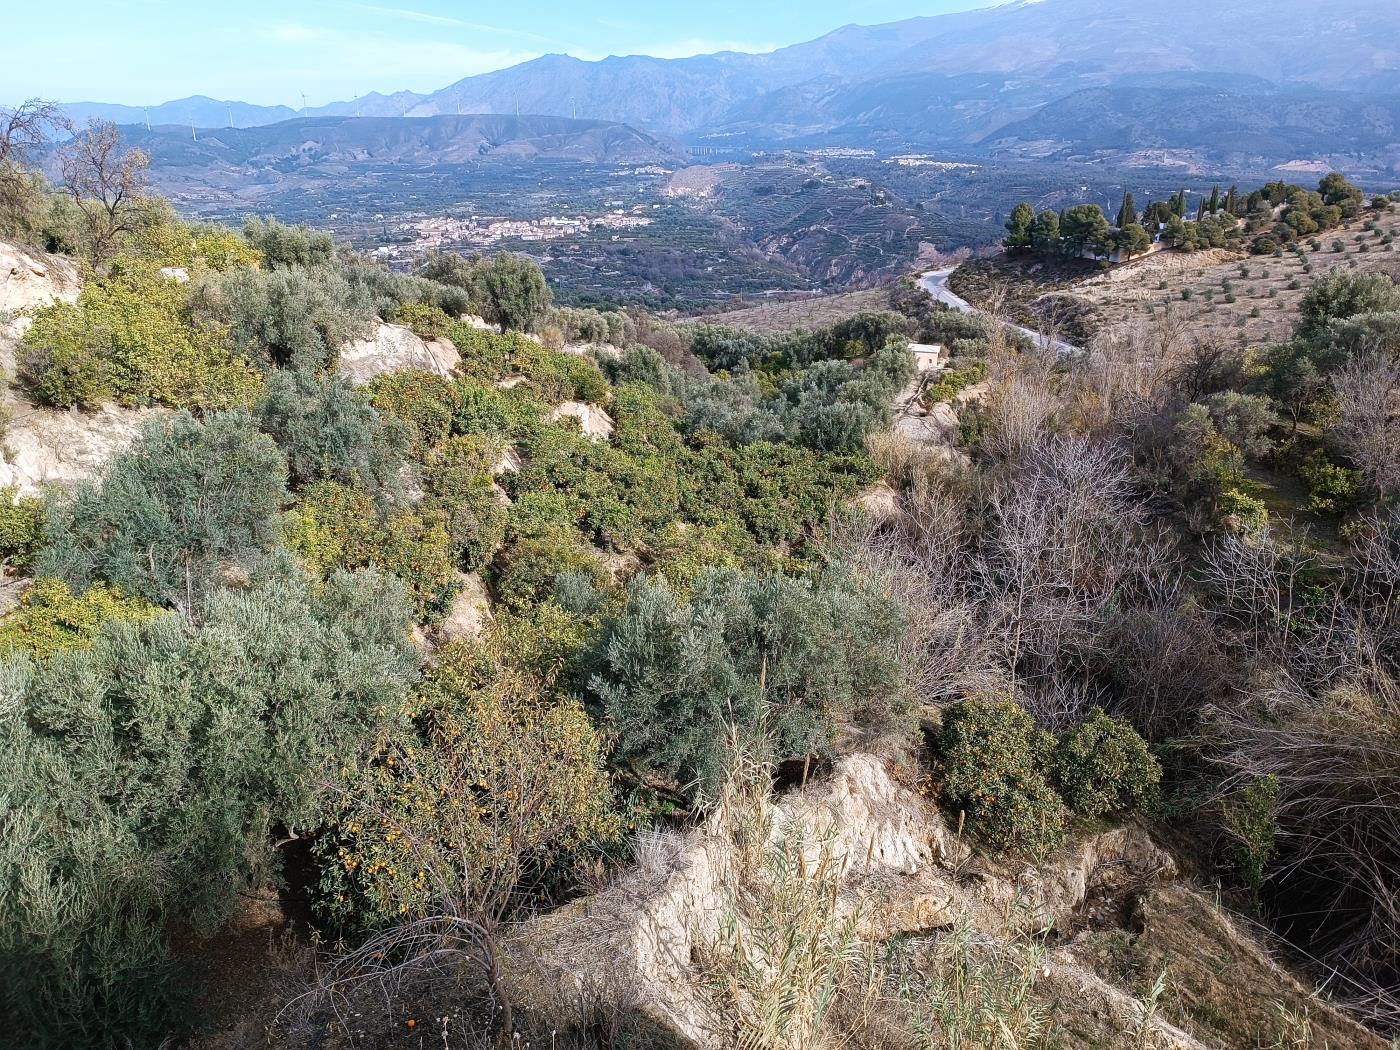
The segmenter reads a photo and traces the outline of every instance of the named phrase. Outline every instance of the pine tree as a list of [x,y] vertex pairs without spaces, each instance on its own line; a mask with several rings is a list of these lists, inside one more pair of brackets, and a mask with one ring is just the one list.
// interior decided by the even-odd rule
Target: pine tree
[[1005,224],[1008,234],[1003,243],[1008,250],[1014,250],[1030,248],[1032,240],[1032,229],[1036,217],[1033,207],[1028,203],[1017,204],[1010,218]]
[[1116,220],[1116,226],[1121,229],[1138,222],[1138,216],[1133,195],[1130,191],[1125,193],[1122,204]]

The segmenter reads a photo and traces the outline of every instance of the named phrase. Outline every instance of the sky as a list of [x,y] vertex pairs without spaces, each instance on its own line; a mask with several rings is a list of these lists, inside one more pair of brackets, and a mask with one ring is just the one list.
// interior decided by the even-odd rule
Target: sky
[[70,0],[57,7],[42,3],[18,3],[5,17],[4,61],[0,61],[0,105],[37,97],[63,102],[96,101],[145,106],[195,94],[267,105],[279,103],[300,107],[303,92],[312,106],[377,91],[432,91],[460,79],[554,52],[592,60],[612,54],[645,54],[670,58],[728,49],[757,52],[812,39],[847,23],[872,24],[986,6],[993,0],[708,0],[696,3],[667,0],[498,0],[490,4],[443,0],[388,0],[383,4],[330,0]]

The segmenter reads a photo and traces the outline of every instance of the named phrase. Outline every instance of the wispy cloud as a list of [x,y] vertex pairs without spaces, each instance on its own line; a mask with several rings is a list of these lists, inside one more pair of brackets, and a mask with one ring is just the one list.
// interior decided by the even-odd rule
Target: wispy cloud
[[352,2],[349,6],[361,11],[423,24],[471,30],[475,32],[539,40],[546,39],[525,31],[466,20],[454,17],[404,8]]

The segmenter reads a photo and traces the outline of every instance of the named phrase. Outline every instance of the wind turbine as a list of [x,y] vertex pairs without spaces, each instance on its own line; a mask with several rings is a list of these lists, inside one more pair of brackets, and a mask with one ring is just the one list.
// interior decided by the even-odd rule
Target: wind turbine
[[231,109],[231,103],[227,103],[228,121],[228,125],[231,130],[234,126],[234,124]]
[[149,106],[144,107],[145,117],[145,123],[148,133],[151,129],[149,114]]
[[304,92],[301,92],[301,97],[303,104],[301,114],[304,118],[306,116],[307,104],[307,98]]

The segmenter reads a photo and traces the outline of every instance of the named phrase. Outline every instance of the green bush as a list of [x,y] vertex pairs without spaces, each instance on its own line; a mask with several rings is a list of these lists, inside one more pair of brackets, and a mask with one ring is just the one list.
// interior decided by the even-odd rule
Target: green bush
[[16,568],[26,568],[42,545],[46,511],[43,499],[19,495],[17,485],[0,489],[0,562]]
[[963,390],[982,381],[986,378],[987,367],[985,361],[978,360],[968,367],[961,369],[948,369],[941,373],[937,381],[928,388],[924,399],[926,403],[931,405],[951,401]]
[[563,575],[584,576],[601,589],[609,584],[609,576],[598,555],[587,547],[574,532],[555,529],[533,537],[523,538],[509,546],[501,553],[495,591],[504,606],[519,613],[553,596],[556,580]]
[[1047,774],[1053,755],[1054,741],[1048,734],[1037,731],[1027,711],[1010,698],[964,700],[946,712],[936,746],[940,761],[942,803],[964,814],[967,830],[990,847],[1044,855],[1059,847],[1064,837],[1065,804],[1050,783]]
[[1101,711],[1095,711],[1086,721],[1064,735],[1055,751],[1053,765],[1055,785],[1068,807],[1078,815],[1091,818],[1137,809],[1152,797],[1161,781],[1161,767],[1139,734],[1128,723],[1111,718]]
[[1224,824],[1229,840],[1225,852],[1226,863],[1255,893],[1261,889],[1270,863],[1275,855],[1278,830],[1278,781],[1276,776],[1271,775],[1254,779],[1226,800],[1223,815]]
[[197,281],[194,293],[194,311],[207,327],[225,329],[235,349],[265,367],[286,367],[313,372],[334,368],[344,343],[371,334],[376,317],[376,304],[366,288],[352,285],[338,268],[325,266],[308,269],[293,264],[268,271],[243,268]]
[[763,738],[771,759],[780,760],[828,752],[842,728],[856,723],[866,730],[904,729],[908,708],[898,651],[904,625],[899,605],[879,587],[838,565],[800,578],[722,570],[702,572],[684,598],[657,579],[639,578],[631,583],[624,606],[612,614],[578,668],[595,710],[605,719],[615,738],[614,761],[624,768],[649,772],[702,796],[715,788],[725,774],[727,727],[734,724],[746,737]]
[[139,599],[128,598],[106,584],[98,583],[79,594],[74,594],[64,582],[50,577],[39,577],[24,593],[17,608],[0,618],[0,657],[9,658],[20,652],[43,662],[58,653],[88,647],[107,622],[139,623],[159,614],[160,610]]
[[439,307],[425,303],[416,302],[399,305],[392,313],[391,318],[393,322],[408,327],[421,338],[431,340],[445,336],[454,323],[452,318]]
[[452,381],[437,374],[415,370],[379,375],[364,388],[371,403],[381,414],[404,423],[409,430],[415,455],[421,455],[451,435],[459,405],[457,389]]
[[155,264],[119,257],[107,276],[87,281],[76,305],[57,303],[40,309],[21,346],[18,358],[19,377],[41,402],[59,407],[91,407],[113,399],[127,405],[160,405],[206,409],[251,405],[258,393],[262,377],[243,355],[229,352],[222,332],[195,319],[185,286],[161,276]]
[[45,547],[36,561],[36,574],[56,576],[79,590],[101,580],[155,604],[176,606],[193,616],[199,598],[229,563],[246,562],[277,544],[279,511],[287,498],[285,459],[271,438],[259,432],[248,414],[239,413],[216,414],[203,424],[184,414],[150,421],[134,446],[111,461],[100,481],[84,483],[51,515],[45,529]]
[[493,480],[493,468],[502,453],[498,442],[471,436],[452,437],[435,448],[427,455],[424,471],[425,496],[422,505],[425,512],[438,512],[443,516],[452,546],[459,552],[460,563],[469,571],[480,571],[487,566],[504,540],[507,514]]
[[291,483],[296,489],[322,479],[370,488],[393,485],[410,442],[409,427],[396,419],[384,419],[344,376],[279,370],[269,375],[254,413],[261,430],[271,436],[286,455]]
[[1311,509],[1318,513],[1340,516],[1350,512],[1358,507],[1362,501],[1365,485],[1360,472],[1334,464],[1323,449],[1316,449],[1299,465],[1299,476],[1309,490]]
[[86,649],[58,653],[41,664],[14,658],[0,666],[6,703],[0,706],[0,779],[5,785],[4,833],[0,837],[0,1012],[12,1037],[37,1050],[159,1046],[190,1032],[197,1021],[182,993],[187,976],[175,966],[166,940],[175,929],[211,935],[234,909],[240,890],[275,884],[280,874],[274,834],[318,829],[347,785],[340,778],[347,758],[403,724],[404,696],[416,677],[418,658],[407,639],[407,604],[398,585],[371,574],[335,577],[319,590],[284,561],[256,576],[245,593],[213,595],[202,627],[192,629],[172,616],[106,623]]
[[445,611],[458,588],[457,561],[446,523],[441,514],[417,513],[377,502],[373,493],[330,482],[320,482],[305,489],[301,502],[287,517],[286,542],[317,576],[328,577],[338,570],[374,568],[395,576],[407,587],[421,618]]

